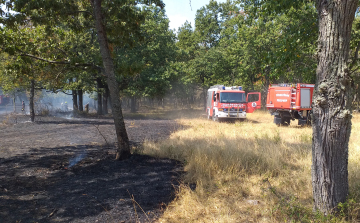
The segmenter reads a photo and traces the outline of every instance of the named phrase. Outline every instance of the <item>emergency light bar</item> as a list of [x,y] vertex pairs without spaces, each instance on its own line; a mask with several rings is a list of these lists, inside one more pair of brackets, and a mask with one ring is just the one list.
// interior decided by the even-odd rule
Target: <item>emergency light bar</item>
[[233,86],[231,87],[226,87],[226,90],[242,90],[242,86]]
[[211,86],[210,89],[213,89],[214,88],[222,90],[225,86],[223,85],[213,85],[215,86]]
[[211,86],[210,89],[217,88],[215,89],[224,90],[242,90],[242,86],[235,86],[227,87],[223,85],[213,85],[215,86]]
[[[274,87],[295,87],[298,85],[296,84],[282,83],[280,84],[272,84],[269,86]],[[313,87],[316,85],[312,84],[300,84],[300,87]]]
[[284,83],[280,83],[282,84],[271,84],[271,87],[296,87],[296,84]]

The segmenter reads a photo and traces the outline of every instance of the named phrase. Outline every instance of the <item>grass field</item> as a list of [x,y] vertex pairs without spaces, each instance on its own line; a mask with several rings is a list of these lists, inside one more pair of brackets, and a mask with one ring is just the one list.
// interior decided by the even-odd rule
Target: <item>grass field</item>
[[208,120],[196,110],[189,113],[178,112],[169,116],[175,117],[181,114],[182,118],[178,119],[178,123],[184,126],[183,130],[174,132],[168,140],[157,143],[145,142],[143,153],[159,157],[165,157],[179,160],[184,163],[185,172],[182,184],[177,190],[176,200],[169,204],[159,222],[359,222],[360,194],[360,134],[360,115],[354,114],[352,130],[349,146],[349,175],[350,193],[349,202],[343,205],[342,212],[338,217],[331,216],[325,217],[312,211],[311,160],[311,151],[312,131],[311,127],[299,127],[295,121],[288,127],[277,127],[273,122],[273,118],[269,113],[260,111],[248,115],[247,121],[232,123],[219,123]]

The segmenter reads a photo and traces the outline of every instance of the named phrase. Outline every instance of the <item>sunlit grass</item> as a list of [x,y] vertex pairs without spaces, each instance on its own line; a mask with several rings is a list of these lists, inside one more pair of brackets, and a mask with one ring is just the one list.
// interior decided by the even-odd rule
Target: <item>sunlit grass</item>
[[128,111],[123,112],[124,117],[128,119],[133,119],[131,118],[138,119],[188,119],[199,118],[203,116],[203,112],[199,112],[199,109],[187,108],[179,108],[174,110],[174,108],[169,106],[168,106],[161,108],[152,108],[147,106],[143,106],[140,110],[134,113],[130,113],[132,112]]
[[352,129],[349,144],[349,183],[351,196],[355,198],[359,203],[360,199],[360,114],[358,114],[353,116],[352,123]]
[[[183,130],[173,133],[169,139],[158,143],[148,142],[144,144],[144,153],[159,157],[166,157],[179,160],[185,163],[185,174],[183,178],[183,185],[177,190],[177,199],[170,204],[159,221],[164,222],[275,222],[298,221],[305,222],[312,221],[316,218],[312,212],[311,161],[311,151],[312,131],[311,127],[299,127],[295,121],[288,127],[277,127],[273,122],[273,117],[268,113],[259,111],[248,115],[247,121],[234,123],[219,123],[201,118],[187,118],[177,119],[180,124],[188,127]],[[359,142],[360,118],[357,114],[353,120],[353,127],[349,145],[350,149],[349,162],[349,177],[351,196],[359,203],[360,186],[359,161],[360,154]],[[197,184],[193,191],[189,185]]]

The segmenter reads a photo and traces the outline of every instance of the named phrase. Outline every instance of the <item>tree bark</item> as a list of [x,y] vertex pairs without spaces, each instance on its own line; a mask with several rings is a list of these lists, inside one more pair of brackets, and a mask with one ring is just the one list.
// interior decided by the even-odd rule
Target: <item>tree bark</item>
[[30,100],[29,104],[30,114],[31,122],[34,122],[35,118],[34,104],[35,88],[35,81],[33,80],[31,80],[30,95]]
[[81,89],[79,90],[78,91],[78,108],[81,113],[83,110],[83,90]]
[[109,47],[104,24],[103,23],[103,18],[101,10],[101,0],[92,0],[92,4],[94,11],[95,24],[100,48],[100,52],[102,57],[104,68],[104,72],[107,78],[107,83],[109,87],[112,105],[112,113],[114,120],[117,139],[118,142],[117,149],[116,159],[127,159],[130,155],[130,151],[128,135],[127,134],[121,107],[119,90],[119,86],[117,82],[115,77],[115,73],[113,61]]
[[330,214],[337,211],[337,205],[341,202],[345,202],[349,191],[348,180],[348,145],[351,129],[351,122],[352,82],[347,65],[348,61],[350,37],[352,24],[357,6],[358,0],[317,0],[317,7],[319,19],[318,62],[316,73],[316,87],[313,99],[313,111],[312,124],[313,132],[312,155],[312,179],[314,202],[314,208],[325,214]]

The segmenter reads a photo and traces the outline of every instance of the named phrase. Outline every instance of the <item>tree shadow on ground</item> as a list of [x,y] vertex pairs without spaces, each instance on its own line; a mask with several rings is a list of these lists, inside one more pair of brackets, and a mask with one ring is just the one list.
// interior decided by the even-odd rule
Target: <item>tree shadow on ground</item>
[[84,145],[72,146],[74,147],[41,148],[22,155],[0,160],[0,222],[127,222],[144,221],[148,218],[153,220],[160,212],[160,208],[174,198],[174,188],[178,183],[179,177],[183,170],[179,162],[167,159],[159,159],[142,155],[133,155],[130,159],[123,161],[115,161],[111,148],[99,148],[95,146]]

